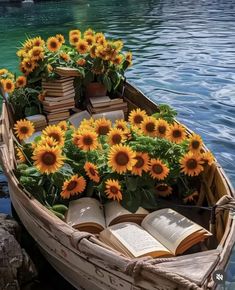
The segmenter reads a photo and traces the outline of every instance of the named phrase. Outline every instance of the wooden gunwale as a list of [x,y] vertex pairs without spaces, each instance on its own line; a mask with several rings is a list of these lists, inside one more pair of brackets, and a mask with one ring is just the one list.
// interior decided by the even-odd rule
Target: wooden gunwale
[[[20,186],[18,181],[13,171],[14,162],[10,155],[14,152],[9,152],[8,148],[9,144],[2,144],[0,147],[0,160],[2,161],[4,170],[8,178],[11,189],[11,198],[15,207],[19,212],[19,207],[22,208],[19,215],[21,219],[23,214],[28,214],[41,230],[46,233],[67,251],[68,251],[91,263],[94,267],[98,267],[102,271],[107,272],[114,279],[119,278],[130,285],[131,289],[161,289],[157,286],[163,285],[163,290],[169,289],[173,289],[172,281],[168,281],[161,277],[157,277],[153,273],[148,275],[149,272],[143,269],[141,278],[144,279],[138,283],[134,281],[132,277],[124,273],[126,265],[131,260],[119,255],[115,252],[102,247],[102,243],[94,237],[84,237],[80,242],[77,247],[72,244],[73,235],[78,232],[55,216],[40,203],[28,192]],[[235,233],[234,220],[229,217],[226,222],[226,227],[218,248],[221,251],[220,256],[220,262],[210,268],[211,273],[214,268],[219,269],[225,266],[235,240]],[[126,100],[132,105],[140,107],[147,110],[150,114],[156,112],[157,106],[139,90],[127,83],[125,88]],[[220,165],[216,163],[216,169],[226,189],[227,194],[234,197],[233,188]],[[1,136],[0,130],[0,144],[6,140],[5,138],[11,139],[11,130],[2,134],[8,133],[8,136]],[[49,250],[44,249],[47,244],[40,241],[40,247],[50,255]],[[8,121],[2,118],[0,121],[1,127]],[[55,258],[62,260],[62,257],[54,252]],[[209,274],[206,282],[200,282],[206,285],[209,281]],[[27,228],[29,232],[32,231],[30,224]],[[210,287],[216,287],[212,281]],[[192,131],[187,129],[189,135]],[[124,289],[115,287],[111,289]],[[179,289],[185,289],[178,285]],[[136,94],[140,96],[135,99]],[[203,149],[207,150],[206,145]],[[185,255],[186,258],[191,255]],[[37,239],[36,235],[32,236]]]

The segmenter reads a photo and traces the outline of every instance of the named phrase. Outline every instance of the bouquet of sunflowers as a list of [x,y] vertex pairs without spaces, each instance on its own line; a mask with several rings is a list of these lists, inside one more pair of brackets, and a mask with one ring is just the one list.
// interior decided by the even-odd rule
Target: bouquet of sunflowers
[[35,138],[30,144],[23,141],[34,133],[33,125],[29,121],[21,120],[16,123],[14,129],[19,141],[17,145],[18,168],[17,173],[21,184],[45,205],[52,206],[56,203],[62,203],[67,204],[71,200],[86,196],[99,198],[104,203],[111,199],[116,200],[131,212],[135,212],[139,206],[150,209],[156,207],[159,199],[177,198],[184,202],[195,201],[198,195],[200,182],[203,173],[215,161],[211,153],[202,151],[202,140],[200,136],[195,134],[189,136],[183,126],[174,121],[175,112],[166,105],[160,105],[160,112],[150,116],[143,110],[139,109],[134,110],[129,114],[128,121],[118,120],[113,124],[106,118],[83,120],[77,129],[64,120],[56,125],[50,125],[44,129],[41,136]]
[[98,81],[105,85],[108,91],[115,90],[120,82],[124,77],[124,72],[128,66],[130,66],[132,62],[132,54],[129,52],[125,54],[122,52],[123,42],[120,40],[113,41],[106,38],[104,34],[99,32],[97,33],[91,29],[86,30],[83,34],[79,29],[69,31],[69,43],[67,44],[64,36],[60,34],[50,37],[45,41],[40,37],[30,38],[25,41],[22,46],[17,52],[17,54],[20,59],[20,70],[27,78],[29,83],[35,83],[43,78],[51,78],[55,77],[54,69],[57,67],[66,67],[78,69],[77,70],[80,76],[80,81],[86,84],[94,81]]

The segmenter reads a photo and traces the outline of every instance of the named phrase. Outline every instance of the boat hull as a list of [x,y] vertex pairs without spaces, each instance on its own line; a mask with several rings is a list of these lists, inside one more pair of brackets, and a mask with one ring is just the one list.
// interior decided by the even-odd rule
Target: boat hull
[[[136,290],[140,289],[159,290],[185,289],[191,287],[190,289],[213,289],[216,285],[210,277],[214,270],[224,268],[227,262],[235,240],[235,222],[226,212],[218,215],[218,222],[224,225],[222,229],[218,224],[217,238],[220,242],[218,248],[195,254],[178,257],[166,261],[159,259],[142,260],[134,261],[123,256],[107,247],[90,234],[77,231],[62,221],[54,215],[41,204],[29,193],[22,188],[14,174],[14,149],[11,128],[4,104],[0,128],[0,159],[4,172],[8,178],[10,195],[14,207],[20,219],[27,230],[37,243],[43,254],[56,270],[77,289],[103,289]],[[208,199],[212,204],[225,195],[234,197],[233,190],[221,167],[217,164],[212,168],[207,181],[206,188],[209,193]],[[147,98],[138,90],[128,83],[125,90],[125,99],[128,103],[129,109],[140,107],[144,109],[150,114],[155,112],[157,108],[155,104]]]

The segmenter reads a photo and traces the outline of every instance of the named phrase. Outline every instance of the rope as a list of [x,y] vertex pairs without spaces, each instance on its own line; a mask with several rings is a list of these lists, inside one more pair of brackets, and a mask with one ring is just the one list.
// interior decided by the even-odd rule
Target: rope
[[94,235],[87,232],[74,231],[71,236],[71,243],[74,248],[79,249],[79,246],[78,248],[80,241],[81,243],[81,240],[85,238],[85,239],[89,239],[90,237],[94,237]]
[[186,278],[183,277],[177,274],[164,269],[159,269],[161,268],[154,266],[157,264],[174,261],[176,260],[173,258],[166,258],[152,259],[152,258],[148,256],[146,257],[145,257],[133,259],[128,263],[124,272],[126,274],[134,278],[135,281],[139,279],[140,279],[141,275],[140,275],[142,270],[150,271],[153,273],[180,285],[184,287],[185,290],[201,290],[204,288],[199,287],[196,283],[192,282]]

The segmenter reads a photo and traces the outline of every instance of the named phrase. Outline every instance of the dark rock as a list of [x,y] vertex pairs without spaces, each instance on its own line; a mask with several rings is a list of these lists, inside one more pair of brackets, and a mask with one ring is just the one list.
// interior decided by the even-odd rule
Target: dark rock
[[27,254],[23,248],[22,250],[19,243],[20,235],[20,228],[16,221],[7,215],[3,214],[0,214],[0,290],[16,290],[20,289],[20,286],[29,282],[36,277],[37,273],[36,269],[33,263],[30,258]]

